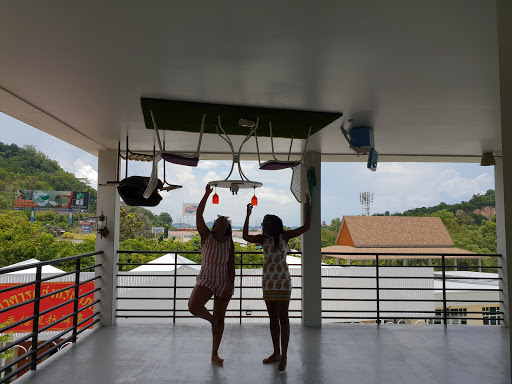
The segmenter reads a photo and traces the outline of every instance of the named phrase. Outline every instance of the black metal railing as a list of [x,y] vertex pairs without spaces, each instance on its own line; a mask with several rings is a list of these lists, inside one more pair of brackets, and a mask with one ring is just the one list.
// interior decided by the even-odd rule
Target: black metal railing
[[[322,303],[343,302],[375,303],[374,307],[357,309],[338,309],[322,308],[322,319],[327,320],[364,322],[374,322],[379,323],[391,320],[420,320],[448,324],[450,320],[462,320],[459,312],[456,317],[449,303],[489,303],[500,305],[503,301],[481,299],[473,300],[451,299],[447,297],[447,292],[462,291],[485,291],[502,292],[500,288],[493,289],[477,288],[447,288],[446,280],[501,280],[500,277],[467,277],[446,276],[446,270],[458,268],[445,262],[447,257],[460,259],[482,257],[500,258],[499,254],[441,254],[421,253],[399,254],[413,260],[435,259],[431,265],[405,265],[396,260],[394,265],[389,265],[382,258],[392,254],[358,253],[336,253],[331,252],[321,254],[325,257],[342,258],[346,256],[374,259],[371,264],[331,265],[322,264],[322,270],[336,269],[340,271],[358,268],[370,268],[376,272],[372,275],[322,274]],[[116,318],[171,318],[174,324],[178,318],[193,318],[186,307],[179,307],[177,303],[189,301],[189,297],[179,297],[177,289],[193,289],[193,283],[186,285],[179,284],[181,278],[198,276],[195,274],[178,272],[178,267],[197,266],[199,263],[186,263],[178,262],[178,255],[198,255],[200,252],[158,251],[119,251],[120,254],[174,254],[174,263],[150,263],[155,266],[160,265],[174,266],[171,273],[138,273],[120,271],[117,278],[138,277],[171,277],[166,285],[140,285],[118,284],[117,289],[169,289],[173,292],[167,296],[117,296],[117,300],[134,302],[150,300],[164,302],[164,308],[117,308]],[[244,255],[262,255],[262,252],[237,252],[235,294],[230,303],[238,302],[238,308],[228,308],[226,318],[238,318],[241,324],[243,318],[267,318],[265,307],[255,309],[246,305],[253,300],[261,300],[261,292],[258,298],[245,295],[247,288],[255,288],[255,285],[248,285],[243,282],[249,278],[261,278],[261,274],[249,274],[250,270],[243,267],[262,267],[263,263],[252,263],[244,262]],[[433,275],[427,276],[388,275],[383,268],[426,268],[441,272],[440,280]],[[390,279],[409,280],[432,280],[432,287],[391,287],[382,283]],[[411,310],[406,307],[396,310],[382,307],[391,302],[414,303],[412,302],[434,303],[434,310]],[[462,314],[481,314],[483,317],[470,317],[465,320],[491,320],[498,323],[503,319],[503,312],[493,307],[488,311],[467,311]],[[431,298],[395,298],[383,297],[383,293],[392,291],[432,291]],[[326,279],[364,279],[375,282],[372,286],[327,286]],[[374,297],[327,297],[326,291],[336,292],[349,290],[361,292],[367,291],[374,292]],[[292,293],[291,318],[302,318],[302,309],[292,307],[293,303],[301,300],[300,293],[301,285],[294,283]],[[118,263],[119,268],[134,268],[148,263]],[[469,269],[486,270],[490,269],[499,270],[500,266],[479,266],[468,267]],[[293,280],[301,278],[300,269],[296,269],[291,275]],[[443,281],[440,289],[434,288],[434,280]],[[436,299],[433,291],[441,291],[442,299]],[[435,303],[440,303],[441,309],[435,310]],[[363,316],[349,315],[352,313],[367,314]],[[290,264],[290,266],[298,266],[301,264]]]
[[[100,302],[100,300],[93,300],[79,307],[79,302],[102,288],[96,288],[80,295],[80,287],[101,278],[100,275],[80,282],[80,273],[98,268],[101,264],[83,267],[81,265],[84,258],[93,257],[104,252],[95,252],[14,267],[8,267],[0,269],[0,275],[32,269],[36,269],[35,280],[20,284],[14,283],[9,287],[0,290],[0,294],[26,287],[33,287],[33,297],[25,301],[23,294],[21,302],[15,297],[17,303],[0,309],[0,314],[8,313],[19,308],[32,305],[32,314],[17,321],[14,319],[0,329],[0,334],[13,333],[21,333],[23,336],[0,348],[0,354],[17,347],[22,343],[31,340],[31,347],[23,354],[14,358],[0,368],[0,373],[4,375],[0,379],[0,383],[8,382],[15,376],[28,369],[35,370],[40,360],[56,352],[67,343],[77,341],[77,336],[97,323],[100,319],[93,319],[98,315],[99,311],[94,312],[94,305]],[[63,288],[47,292],[42,292],[42,283],[74,274],[75,280]],[[69,272],[54,274],[43,278],[42,267],[50,265],[55,265],[74,262],[74,270]],[[44,300],[68,292],[64,302],[41,311],[41,304]],[[63,322],[73,324],[42,342],[39,341],[39,335],[43,332],[49,332],[54,327]],[[73,304],[73,311],[58,319],[51,316],[52,312],[69,304]],[[23,331],[17,332],[13,330],[23,325],[30,327],[30,322],[32,325],[30,334]],[[83,319],[81,312],[92,307],[94,313]],[[47,314],[51,314],[47,325],[40,324],[41,319]],[[68,281],[60,281],[65,285]],[[28,363],[23,361],[28,359]]]
[[[482,304],[489,304],[502,305],[504,301],[497,299],[488,300],[484,298],[474,300],[447,298],[447,292],[474,291],[484,292],[489,291],[498,293],[504,291],[498,287],[490,289],[477,287],[447,288],[446,280],[502,280],[502,277],[446,276],[447,270],[461,268],[456,265],[447,265],[446,261],[447,257],[461,259],[474,259],[480,257],[498,258],[503,256],[498,254],[466,254],[400,253],[400,258],[410,260],[416,260],[416,265],[409,265],[396,260],[398,254],[374,253],[359,253],[329,252],[321,255],[341,260],[345,256],[353,259],[355,255],[360,260],[366,260],[360,264],[340,265],[323,265],[323,268],[337,268],[341,267],[358,268],[369,268],[375,271],[374,275],[337,275],[327,274],[322,276],[322,290],[343,290],[370,291],[374,292],[374,297],[362,297],[328,298],[322,297],[322,301],[351,302],[375,302],[374,308],[368,309],[322,309],[322,319],[380,323],[385,321],[416,320],[435,323],[449,324],[449,320],[460,321],[469,321],[478,320],[487,321],[491,320],[498,325],[503,319],[503,312],[496,309],[490,310],[458,312],[450,307],[449,303]],[[441,280],[442,286],[440,290],[442,294],[442,299],[430,298],[382,298],[381,293],[388,291],[440,291],[433,286],[427,287],[383,287],[381,283],[387,279],[393,279],[403,281],[424,279],[428,280]],[[411,310],[406,308],[396,309],[383,309],[381,304],[394,302],[427,302],[439,303],[442,308],[435,310]],[[436,279],[435,274],[431,276],[382,275],[383,269],[387,271],[394,268],[428,268],[441,272],[441,279]],[[345,286],[329,287],[325,286],[326,279],[357,279],[374,280],[374,286]],[[472,266],[464,265],[465,270],[473,269],[478,270],[499,270],[502,266]],[[418,261],[426,260],[430,259],[430,265],[418,265]],[[479,314],[483,317],[466,317],[467,314]],[[350,316],[350,312],[359,314],[366,313],[370,315]],[[389,258],[394,258],[395,264],[388,264]],[[367,260],[371,260],[371,264],[366,264]],[[425,316],[432,313],[436,316]],[[404,313],[412,315],[404,317]]]
[[[181,318],[194,318],[187,308],[179,308],[178,303],[187,303],[190,296],[178,297],[176,289],[193,289],[195,285],[179,285],[180,278],[197,277],[197,274],[178,273],[178,267],[188,267],[201,265],[197,263],[178,263],[178,255],[200,255],[200,252],[186,251],[182,252],[154,251],[123,251],[117,253],[124,254],[174,254],[174,263],[150,263],[154,266],[173,266],[173,273],[143,274],[119,272],[117,278],[138,277],[172,277],[170,285],[139,286],[119,284],[116,289],[169,289],[173,290],[172,296],[163,297],[133,296],[125,297],[118,295],[116,300],[129,301],[143,301],[154,300],[166,303],[172,303],[172,307],[166,308],[116,308],[116,318],[172,318],[172,323]],[[249,274],[249,270],[243,267],[262,267],[264,263],[244,262],[244,256],[251,255],[263,255],[263,252],[235,252],[236,257],[235,268],[235,292],[226,311],[226,318],[238,318],[241,324],[243,318],[268,318],[266,307],[247,307],[248,303],[254,301],[261,302],[261,293],[256,297],[251,297],[243,294],[250,288],[252,292],[256,288],[261,289],[261,274]],[[291,319],[302,319],[302,311],[300,307],[296,308],[291,304],[289,310]],[[291,302],[296,303],[301,301],[300,294],[295,294],[302,288],[296,284],[292,290]],[[117,266],[129,268],[149,264],[145,263],[121,263]],[[295,280],[301,278],[300,269],[291,272],[291,277]],[[259,278],[258,285],[249,285],[245,283],[250,278]],[[288,255],[300,255],[301,252],[292,252]],[[232,308],[232,303],[238,303],[238,308]],[[150,313],[161,312],[167,313],[155,315]],[[289,264],[289,266],[300,266],[300,264]],[[134,312],[145,314],[129,314]]]

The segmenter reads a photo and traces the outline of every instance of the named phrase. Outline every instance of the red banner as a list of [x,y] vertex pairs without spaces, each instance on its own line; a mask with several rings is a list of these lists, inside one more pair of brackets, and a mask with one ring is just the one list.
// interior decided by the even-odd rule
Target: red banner
[[[74,298],[74,287],[72,282],[43,282],[41,285],[41,296],[67,287],[71,288],[45,298],[40,301],[40,312],[44,311],[70,300]],[[0,293],[0,309],[8,308],[17,304],[25,302],[34,298],[34,293],[35,289],[34,285],[28,286]],[[34,302],[22,306],[0,314],[0,322],[4,327],[29,317],[33,315]],[[57,321],[62,318],[72,313],[74,309],[74,304],[72,302],[41,316],[38,319],[39,329]],[[67,329],[73,325],[73,317],[69,317],[46,331],[59,331]],[[8,332],[32,332],[32,320],[28,321],[9,330]],[[79,299],[79,309],[90,304],[94,301],[94,294],[90,294]],[[78,313],[78,323],[94,313],[94,305]],[[79,295],[81,295],[94,290],[94,282],[90,282],[79,286]],[[0,284],[0,290],[11,287],[16,286],[21,284]],[[91,324],[93,320],[92,318],[78,328],[84,328]]]

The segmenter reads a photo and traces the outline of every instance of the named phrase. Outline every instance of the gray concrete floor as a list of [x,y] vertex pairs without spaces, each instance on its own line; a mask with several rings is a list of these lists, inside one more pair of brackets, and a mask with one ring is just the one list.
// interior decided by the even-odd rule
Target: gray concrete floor
[[277,365],[263,365],[260,361],[272,351],[268,326],[259,324],[227,324],[220,352],[221,357],[225,358],[224,368],[210,363],[211,332],[206,324],[148,325],[134,325],[130,324],[98,329],[80,340],[76,345],[67,347],[40,365],[37,371],[29,373],[15,382],[22,384],[148,383],[344,383],[466,383],[510,383],[509,364],[508,329],[500,327],[468,326],[383,325],[326,325],[320,329],[303,328],[298,325],[292,325],[287,372],[276,373]]

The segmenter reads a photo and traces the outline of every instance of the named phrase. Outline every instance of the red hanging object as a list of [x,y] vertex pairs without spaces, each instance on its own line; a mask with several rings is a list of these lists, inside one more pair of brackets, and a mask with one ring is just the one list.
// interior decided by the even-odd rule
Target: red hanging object
[[216,192],[216,184],[215,186],[215,193],[212,198],[212,203],[215,204],[219,204],[219,197],[217,193]]
[[254,190],[254,194],[251,200],[251,203],[253,206],[257,206],[258,202],[258,200],[256,196],[255,195],[255,187]]

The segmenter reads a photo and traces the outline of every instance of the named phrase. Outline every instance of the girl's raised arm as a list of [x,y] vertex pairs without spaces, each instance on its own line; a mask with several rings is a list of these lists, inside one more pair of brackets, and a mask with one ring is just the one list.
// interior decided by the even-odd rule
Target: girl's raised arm
[[263,235],[249,235],[248,228],[249,230],[249,219],[252,212],[253,207],[250,203],[247,206],[247,213],[246,218],[243,229],[243,239],[251,243],[260,243],[260,245],[263,241]]
[[197,229],[200,235],[202,240],[207,238],[209,236],[210,232],[209,228],[207,227],[205,222],[203,216],[204,211],[207,200],[213,189],[207,184],[205,189],[205,193],[200,203],[196,212],[196,223]]
[[307,194],[306,197],[306,216],[305,221],[303,226],[297,228],[292,230],[287,231],[283,232],[284,240],[287,241],[290,239],[301,235],[308,230],[309,230],[311,221],[311,202],[309,194]]

